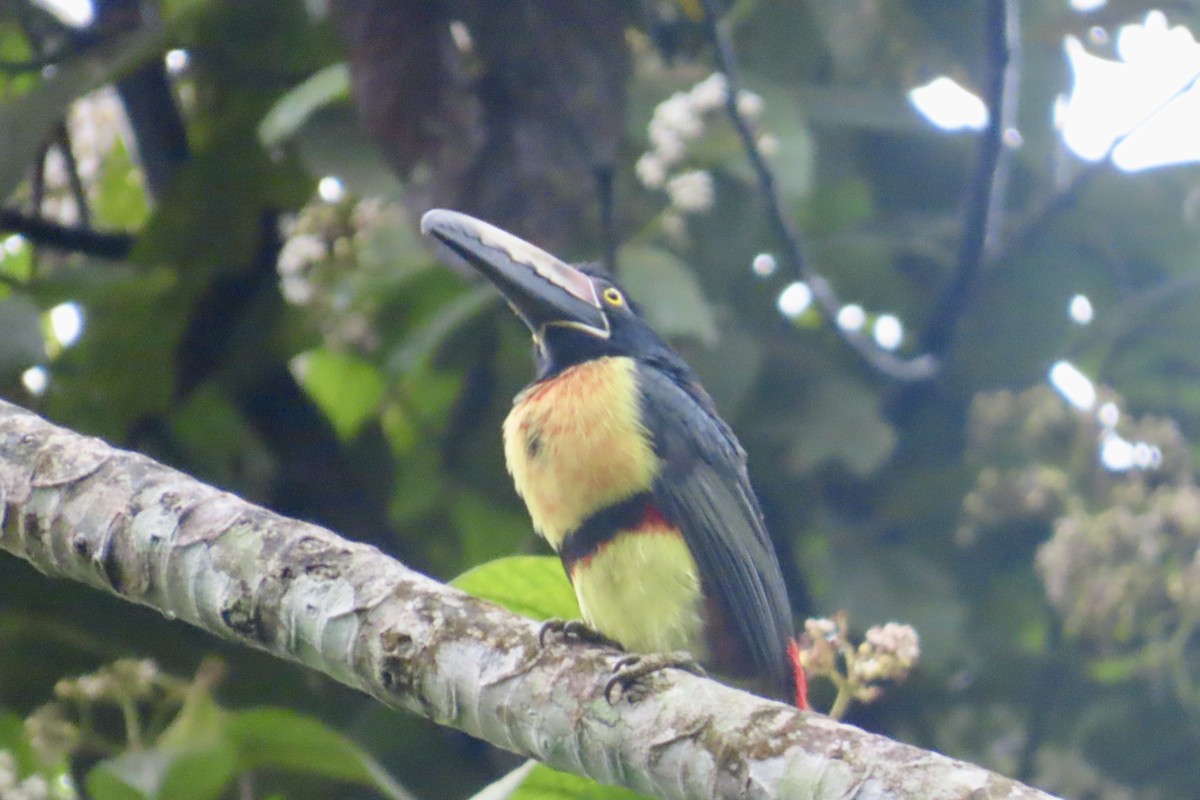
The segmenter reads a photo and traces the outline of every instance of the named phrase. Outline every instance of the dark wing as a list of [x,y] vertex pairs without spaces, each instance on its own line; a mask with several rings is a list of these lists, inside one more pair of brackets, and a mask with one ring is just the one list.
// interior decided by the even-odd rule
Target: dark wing
[[727,425],[717,417],[706,394],[697,386],[685,389],[654,366],[640,364],[638,378],[643,397],[643,417],[653,437],[657,454],[665,462],[653,488],[655,502],[668,521],[679,527],[698,565],[704,587],[718,602],[726,620],[746,650],[755,673],[767,678],[782,698],[791,698],[791,673],[785,648],[793,632],[791,612],[779,564],[748,478],[744,451]]

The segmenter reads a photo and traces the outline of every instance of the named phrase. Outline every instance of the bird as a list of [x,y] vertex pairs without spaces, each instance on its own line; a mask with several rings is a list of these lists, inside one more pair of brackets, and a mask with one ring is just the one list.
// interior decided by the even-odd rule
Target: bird
[[806,687],[785,582],[747,471],[746,453],[690,367],[644,320],[621,286],[595,267],[570,264],[496,226],[455,210],[433,209],[424,214],[419,227],[444,262],[476,271],[492,283],[533,335],[537,377],[517,395],[502,428],[506,465],[536,531],[558,555],[574,590],[586,629],[636,655],[621,664],[621,687],[665,666],[685,666],[693,660],[748,683],[759,693],[807,709]]

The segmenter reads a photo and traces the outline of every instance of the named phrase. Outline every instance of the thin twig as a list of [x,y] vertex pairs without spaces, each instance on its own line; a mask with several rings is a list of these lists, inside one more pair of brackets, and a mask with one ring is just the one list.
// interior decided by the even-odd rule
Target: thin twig
[[90,228],[90,214],[86,192],[79,174],[78,163],[74,155],[68,126],[65,121],[60,122],[54,134],[54,139],[58,148],[62,154],[72,195],[77,207],[79,226],[83,228]]
[[1009,160],[1005,156],[1005,134],[1011,127],[1015,116],[1019,37],[1017,0],[988,0],[985,9],[985,62],[988,69],[984,84],[984,99],[988,112],[988,122],[981,136],[975,169],[968,195],[966,212],[955,272],[946,286],[925,330],[920,339],[923,349],[940,357],[949,349],[954,330],[967,307],[970,293],[988,255],[996,246],[996,232],[1002,210]]
[[[31,178],[31,185],[32,205],[34,214],[40,216],[44,195],[45,181],[46,158],[52,145],[52,141],[46,141],[40,144]],[[35,55],[32,64],[45,58],[44,43],[35,33],[30,14],[31,8],[24,4],[18,4],[16,8],[16,14],[23,33]]]
[[866,334],[859,330],[847,330],[837,325],[837,318],[842,306],[830,284],[808,264],[800,247],[798,234],[782,206],[775,177],[758,146],[751,127],[737,107],[740,84],[739,70],[727,23],[721,17],[715,0],[702,0],[706,29],[715,49],[719,66],[727,80],[726,111],[738,135],[756,177],[767,207],[769,220],[775,233],[783,244],[787,258],[801,279],[807,283],[826,320],[863,360],[880,373],[895,380],[909,382],[925,380],[935,375],[938,362],[928,354],[909,359],[902,359],[878,347]]
[[0,208],[0,230],[21,234],[32,243],[62,250],[81,253],[107,259],[117,260],[127,258],[135,240],[130,234],[98,231],[88,228],[66,226],[11,209]]
[[23,61],[0,60],[0,72],[12,74],[39,72],[50,66],[55,65],[62,60],[62,54],[53,54]]
[[45,190],[46,161],[52,145],[52,141],[47,141],[40,146],[35,160],[31,178],[31,188],[30,192],[31,200],[30,204],[35,215],[40,216],[42,212]]
[[1002,263],[1040,235],[1059,214],[1072,207],[1086,188],[1109,167],[1109,160],[1113,152],[1122,144],[1142,129],[1159,114],[1178,99],[1200,85],[1200,71],[1196,71],[1192,76],[1121,135],[1117,136],[1099,159],[1076,172],[1066,184],[1043,201],[1035,212],[1028,214],[1025,221],[1002,245],[992,249],[987,258],[987,265]]
[[1003,37],[1007,55],[1001,81],[999,106],[1001,147],[993,173],[985,231],[983,257],[985,262],[999,240],[999,231],[1003,218],[1012,158],[1008,155],[1015,144],[1009,142],[1009,134],[1016,135],[1019,98],[1021,65],[1020,0],[1003,0],[1004,26]]

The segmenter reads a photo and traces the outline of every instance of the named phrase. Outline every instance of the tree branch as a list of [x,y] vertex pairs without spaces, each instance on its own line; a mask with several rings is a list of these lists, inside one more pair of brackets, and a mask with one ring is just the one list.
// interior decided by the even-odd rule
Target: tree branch
[[[190,152],[185,125],[174,97],[163,59],[159,57],[147,61],[119,79],[116,84],[136,145],[137,152],[150,198],[161,200],[178,168],[190,158]],[[145,24],[139,0],[95,0],[95,27],[104,30],[135,30]]]
[[1164,110],[1200,84],[1200,71],[1197,71],[1123,133],[1115,138],[1100,158],[1076,171],[1065,184],[1040,203],[1033,212],[1027,214],[1026,219],[1004,243],[989,251],[986,266],[1003,263],[1034,241],[1052,226],[1060,214],[1074,207],[1085,190],[1089,188],[1093,181],[1110,168],[1109,162],[1114,151],[1127,140],[1140,131]]
[[134,238],[126,233],[103,232],[88,228],[66,226],[11,209],[0,208],[0,230],[21,234],[35,244],[114,260],[126,258],[132,248]]
[[[77,208],[79,227],[85,229],[91,229],[91,216],[86,189],[83,185],[77,161],[74,154],[70,132],[65,119],[58,124],[53,134],[54,145],[58,147],[63,159],[66,169],[68,181],[72,196]],[[34,209],[41,209],[40,203]],[[44,170],[44,164],[38,167]]]
[[899,743],[684,673],[674,671],[654,678],[648,698],[608,705],[603,690],[618,653],[599,647],[538,643],[537,624],[424,577],[369,546],[344,540],[322,528],[278,516],[148,459],[52,425],[31,413],[0,400],[0,548],[28,561],[48,575],[70,578],[153,608],[213,633],[303,663],[398,709],[408,710],[556,767],[666,798],[755,798],[787,795],[818,799],[862,796],[943,800],[980,797],[1049,800],[1049,796],[974,766]]
[[1004,158],[1006,133],[1014,126],[1016,109],[1019,62],[1017,55],[1020,42],[1018,3],[1014,0],[988,0],[985,6],[984,44],[987,73],[984,83],[984,101],[988,110],[988,121],[980,140],[974,173],[967,197],[967,207],[955,271],[935,307],[921,340],[922,347],[940,359],[949,349],[955,327],[966,309],[971,290],[985,262],[996,247],[997,231],[1007,184],[1008,159]]
[[766,205],[771,226],[784,247],[786,257],[800,279],[806,282],[826,321],[865,362],[881,374],[898,381],[921,381],[931,378],[937,370],[937,360],[927,354],[910,359],[902,359],[880,348],[863,331],[842,329],[836,322],[841,304],[830,284],[808,264],[799,243],[799,235],[789,217],[784,211],[774,176],[756,141],[753,131],[736,104],[741,88],[739,69],[727,24],[721,17],[716,0],[702,0],[706,29],[716,51],[718,64],[727,81],[726,111],[737,133],[756,177]]

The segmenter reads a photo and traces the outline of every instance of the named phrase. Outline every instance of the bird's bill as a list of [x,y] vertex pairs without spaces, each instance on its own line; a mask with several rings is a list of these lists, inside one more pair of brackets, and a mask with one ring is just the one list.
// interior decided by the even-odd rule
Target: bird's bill
[[448,263],[465,265],[479,272],[496,286],[539,340],[547,326],[559,326],[576,328],[601,338],[609,338],[610,328],[595,285],[589,276],[545,251],[497,227],[465,214],[449,210],[433,209],[421,218],[420,231],[438,244],[440,253]]

